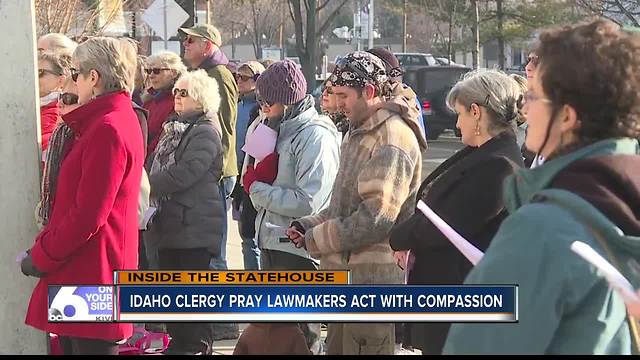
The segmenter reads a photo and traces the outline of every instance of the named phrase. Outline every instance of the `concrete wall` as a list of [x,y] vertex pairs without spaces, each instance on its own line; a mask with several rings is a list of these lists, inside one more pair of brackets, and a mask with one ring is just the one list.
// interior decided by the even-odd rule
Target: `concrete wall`
[[2,273],[2,291],[0,291],[0,354],[46,354],[46,342],[44,334],[23,324],[29,299],[35,283],[34,279],[23,276],[15,259],[18,254],[32,245],[37,232],[34,215],[34,209],[39,196],[39,116],[37,101],[35,27],[33,0],[0,0],[0,32],[11,36],[11,46],[0,47],[0,57],[4,66],[0,66],[0,78],[5,86],[0,86],[0,104],[2,131],[0,131],[0,176],[2,183],[0,187],[0,248],[0,269]]

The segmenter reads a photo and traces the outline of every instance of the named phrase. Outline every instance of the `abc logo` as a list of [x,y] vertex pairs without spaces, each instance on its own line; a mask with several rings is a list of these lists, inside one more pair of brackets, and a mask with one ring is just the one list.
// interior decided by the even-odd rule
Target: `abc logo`
[[49,322],[59,322],[63,320],[63,316],[61,312],[58,309],[52,308],[48,310],[48,318]]

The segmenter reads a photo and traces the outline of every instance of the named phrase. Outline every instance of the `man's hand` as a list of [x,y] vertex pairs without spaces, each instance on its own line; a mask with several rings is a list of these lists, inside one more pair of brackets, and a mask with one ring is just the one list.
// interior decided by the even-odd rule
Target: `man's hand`
[[402,269],[404,270],[405,265],[406,263],[406,259],[408,252],[408,250],[403,250],[405,251],[395,251],[393,255],[397,265]]
[[288,237],[294,244],[298,248],[304,247],[306,250],[305,238],[304,234],[307,232],[305,230],[299,222],[294,221],[290,226],[285,232]]
[[289,227],[285,232],[289,239],[293,242],[297,249],[298,248],[305,247],[305,240],[304,235],[299,232],[295,227]]

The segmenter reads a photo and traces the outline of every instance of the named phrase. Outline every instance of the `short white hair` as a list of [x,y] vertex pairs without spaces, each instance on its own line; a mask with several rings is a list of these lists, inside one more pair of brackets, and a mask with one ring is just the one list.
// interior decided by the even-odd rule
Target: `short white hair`
[[163,51],[156,54],[149,56],[146,60],[146,64],[159,63],[162,67],[170,69],[175,71],[178,78],[187,72],[187,68],[182,61],[179,55],[173,52],[167,51]]
[[101,84],[105,92],[110,92],[122,90],[126,90],[132,93],[135,87],[136,70],[138,62],[137,50],[135,45],[130,39],[124,38],[119,39],[107,37],[93,37],[79,45],[76,49],[73,55],[78,64],[80,73],[86,73],[93,69],[98,72],[101,78]]
[[190,96],[198,103],[202,106],[204,112],[208,114],[217,114],[221,100],[219,92],[219,87],[217,81],[209,76],[205,70],[202,69],[185,73],[175,83],[185,83]]
[[49,33],[42,36],[39,40],[42,41],[47,42],[48,46],[47,51],[59,52],[65,55],[71,56],[75,50],[78,44],[69,38],[65,35],[60,33]]

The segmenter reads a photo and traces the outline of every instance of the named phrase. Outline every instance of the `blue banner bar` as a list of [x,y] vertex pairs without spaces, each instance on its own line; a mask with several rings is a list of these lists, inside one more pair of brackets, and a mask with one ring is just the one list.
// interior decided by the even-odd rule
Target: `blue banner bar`
[[285,321],[301,315],[300,321],[318,319],[331,321],[433,321],[517,321],[517,286],[418,286],[396,285],[355,285],[321,286],[314,285],[290,286],[277,285],[265,286],[175,286],[119,286],[119,320],[194,321],[205,320],[236,321],[242,320],[269,321]]

